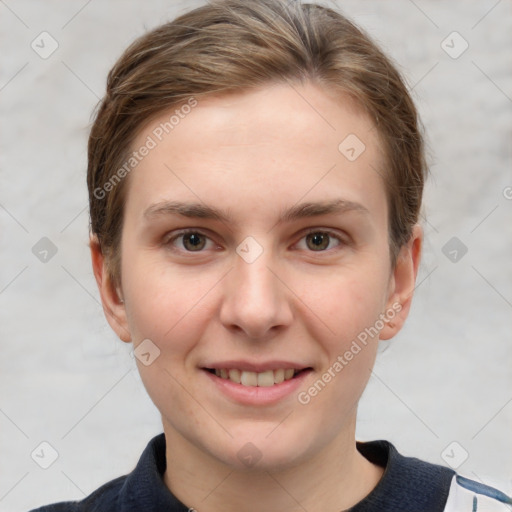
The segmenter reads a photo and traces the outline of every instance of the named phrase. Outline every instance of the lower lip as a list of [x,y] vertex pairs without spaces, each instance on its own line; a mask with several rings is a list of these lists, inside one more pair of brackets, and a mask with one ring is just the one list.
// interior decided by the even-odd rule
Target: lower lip
[[304,370],[291,379],[267,387],[263,386],[244,386],[228,379],[221,378],[206,370],[202,370],[217,388],[230,399],[238,403],[245,405],[270,405],[275,403],[294,393],[301,385],[312,370]]

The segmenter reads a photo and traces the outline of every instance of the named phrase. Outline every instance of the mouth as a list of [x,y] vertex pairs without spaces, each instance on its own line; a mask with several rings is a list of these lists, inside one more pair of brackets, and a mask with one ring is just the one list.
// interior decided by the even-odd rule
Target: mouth
[[311,367],[305,368],[283,368],[271,369],[260,372],[251,371],[234,368],[204,368],[202,369],[222,379],[226,380],[248,387],[270,387],[278,385],[296,378],[303,373],[311,371]]
[[218,392],[231,402],[238,405],[254,407],[263,407],[275,405],[286,400],[293,400],[293,396],[305,383],[314,369],[310,366],[306,366],[296,362],[281,360],[258,362],[243,360],[231,360],[229,361],[205,363],[200,369],[214,387],[206,387],[211,391]]

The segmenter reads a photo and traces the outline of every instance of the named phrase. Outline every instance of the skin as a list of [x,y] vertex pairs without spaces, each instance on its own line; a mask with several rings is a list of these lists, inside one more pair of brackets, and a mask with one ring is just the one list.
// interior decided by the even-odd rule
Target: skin
[[[380,339],[390,339],[400,330],[408,314],[420,259],[422,230],[415,225],[410,242],[401,248],[396,267],[392,267],[389,254],[388,212],[383,179],[384,156],[373,123],[349,99],[312,84],[273,84],[248,92],[200,99],[197,106],[130,173],[121,246],[121,282],[117,289],[108,278],[105,262],[94,235],[90,243],[93,267],[108,322],[122,340],[137,345],[149,338],[161,352],[149,367],[136,360],[147,392],[161,413],[167,444],[167,468],[163,481],[183,503],[199,512],[245,510],[332,512],[351,507],[374,489],[384,470],[365,459],[355,448],[356,406],[369,379],[377,351],[378,337],[370,341],[307,405],[300,404],[295,393],[270,406],[245,406],[224,397],[200,368],[207,362],[234,359],[254,361],[282,360],[302,363],[314,368],[298,391],[307,390],[350,346],[353,340],[393,305],[401,304],[401,311],[379,332]],[[222,209],[232,217],[231,222],[169,214],[146,219],[143,214],[151,205],[167,200],[193,202]],[[277,223],[280,213],[298,203],[341,199],[361,205],[365,209],[326,214]],[[352,163],[337,148],[348,134],[356,134],[367,149]],[[250,264],[236,253],[237,246],[250,235],[264,251]],[[249,468],[236,455],[250,441],[262,458]],[[156,125],[169,119],[167,112],[140,131],[133,148],[140,147]],[[198,229],[201,250],[195,252],[189,238],[176,237],[183,228]],[[307,231],[334,233],[320,251],[307,235]]]

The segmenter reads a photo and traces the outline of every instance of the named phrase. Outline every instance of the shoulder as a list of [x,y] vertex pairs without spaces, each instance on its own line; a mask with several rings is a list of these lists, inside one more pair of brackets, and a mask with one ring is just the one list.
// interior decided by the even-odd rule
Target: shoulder
[[102,512],[106,510],[116,510],[117,503],[120,495],[120,491],[129,475],[125,475],[106,483],[92,493],[81,501],[73,501],[61,502],[43,506],[39,508],[31,510],[30,512]]
[[368,496],[351,509],[351,512],[367,512],[392,510],[396,512],[467,512],[510,512],[509,505],[512,501],[508,496],[494,488],[458,475],[453,469],[400,454],[390,441],[379,440],[357,444],[358,449],[368,460],[385,468],[383,476],[378,484]]
[[385,468],[382,478],[370,494],[353,508],[350,512],[367,512],[392,510],[396,512],[409,512],[413,510],[417,512],[442,512],[449,493],[451,482],[455,474],[452,469],[439,465],[426,462],[417,458],[405,456],[399,453],[391,442],[383,440],[358,443],[357,447],[361,454],[370,461]]
[[[172,503],[172,497],[162,481],[162,475],[165,470],[165,437],[163,433],[153,438],[146,447],[139,460],[132,472],[106,483],[82,500],[62,502],[46,505],[29,512],[97,512],[136,511],[144,509],[144,505],[149,503],[164,504]],[[176,508],[166,507],[171,511]]]
[[444,512],[510,512],[512,503],[512,497],[508,496],[497,488],[456,474],[452,480],[449,494]]

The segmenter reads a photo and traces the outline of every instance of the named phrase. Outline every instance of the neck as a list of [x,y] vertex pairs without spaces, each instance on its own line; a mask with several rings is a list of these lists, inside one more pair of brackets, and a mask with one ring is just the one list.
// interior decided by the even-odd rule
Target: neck
[[165,484],[180,501],[198,512],[240,512],[259,512],[263,510],[279,510],[285,512],[293,512],[305,510],[309,512],[338,512],[353,506],[371,492],[382,476],[384,469],[371,463],[358,452],[355,443],[355,423],[349,432],[342,433],[313,457],[293,467],[277,471],[237,470],[200,450],[177,432],[164,424],[166,439],[166,451],[167,467],[164,477]]

